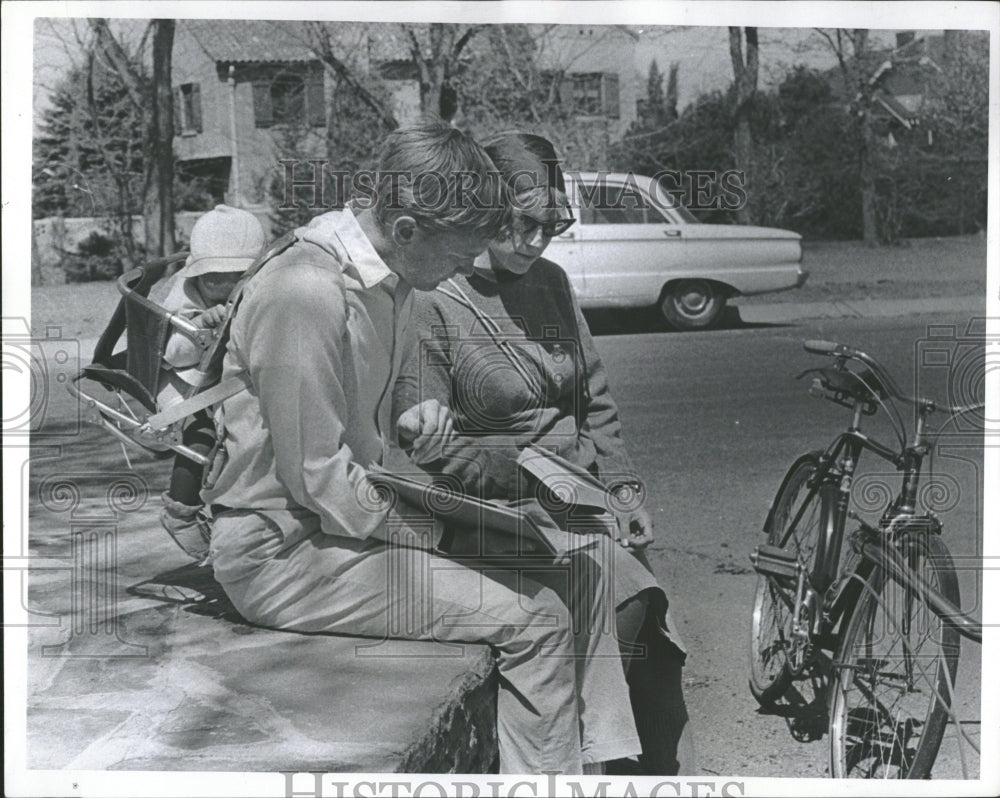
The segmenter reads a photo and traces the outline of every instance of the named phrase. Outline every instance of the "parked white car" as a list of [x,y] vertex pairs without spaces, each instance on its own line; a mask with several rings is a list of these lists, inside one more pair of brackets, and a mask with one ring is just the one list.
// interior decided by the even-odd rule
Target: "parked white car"
[[[545,255],[566,269],[583,308],[618,308],[658,306],[670,326],[683,330],[710,328],[720,320],[729,297],[779,291],[803,286],[808,274],[802,267],[801,235],[791,231],[765,227],[700,223],[686,208],[658,192],[650,195],[652,178],[637,175],[567,172],[567,190],[577,223],[564,234],[553,239]],[[591,194],[599,179],[606,185],[601,196]],[[645,201],[636,200],[636,189]]]

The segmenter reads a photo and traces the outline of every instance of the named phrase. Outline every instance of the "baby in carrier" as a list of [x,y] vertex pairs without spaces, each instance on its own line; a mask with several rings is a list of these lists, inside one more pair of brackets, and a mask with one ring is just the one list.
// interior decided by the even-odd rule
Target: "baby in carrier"
[[[262,225],[250,212],[219,204],[196,221],[190,237],[190,254],[163,304],[165,309],[182,315],[199,327],[209,329],[217,328],[225,319],[229,297],[240,278],[260,254],[267,241]],[[204,561],[208,552],[208,526],[200,512],[202,505],[200,498],[203,466],[182,455],[176,455],[169,488],[163,495],[162,525],[181,548],[194,558]],[[166,342],[158,403],[161,411],[181,401],[207,377],[198,369],[202,352],[190,339],[175,331]],[[183,431],[182,443],[200,454],[208,454],[215,441],[214,425],[208,411],[197,412]]]

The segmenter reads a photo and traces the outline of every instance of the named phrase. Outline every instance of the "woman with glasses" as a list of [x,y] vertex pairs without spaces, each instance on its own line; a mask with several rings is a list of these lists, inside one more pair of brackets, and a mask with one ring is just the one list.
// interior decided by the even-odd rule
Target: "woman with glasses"
[[[638,764],[643,774],[693,773],[693,749],[681,684],[684,650],[670,622],[665,593],[653,575],[642,551],[652,540],[652,521],[644,506],[641,483],[623,442],[617,408],[610,394],[606,372],[564,270],[542,256],[550,241],[574,225],[563,178],[552,143],[539,136],[512,132],[487,143],[485,148],[505,181],[509,224],[476,261],[472,276],[455,276],[431,292],[417,294],[410,327],[411,353],[406,357],[394,392],[393,413],[402,446],[420,467],[461,483],[467,493],[487,499],[512,501],[541,496],[539,485],[516,464],[524,448],[533,444],[552,451],[598,478],[626,510],[620,521],[617,543],[606,537],[591,557],[614,571],[616,629],[642,752]],[[412,418],[419,403],[434,397],[452,413],[440,423],[448,439],[443,455],[428,459],[423,453],[424,435],[413,441],[408,429],[429,429],[425,419]],[[572,529],[568,508],[560,509],[558,501],[542,502],[555,522]],[[629,772],[629,764],[619,761],[608,772]]]

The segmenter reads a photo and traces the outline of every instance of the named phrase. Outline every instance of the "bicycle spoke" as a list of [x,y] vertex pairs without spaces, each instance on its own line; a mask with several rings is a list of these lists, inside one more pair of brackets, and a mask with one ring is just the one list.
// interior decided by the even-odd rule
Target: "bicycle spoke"
[[[793,579],[791,585],[784,585],[765,572],[760,573],[755,597],[750,646],[750,685],[752,693],[762,705],[769,705],[780,699],[803,666],[800,654],[808,655],[808,649],[803,648],[804,641],[792,637],[792,623],[803,597]],[[818,455],[807,455],[797,461],[786,475],[773,504],[773,513],[769,519],[766,531],[768,545],[784,547],[801,566],[811,570],[813,554],[820,536],[819,521],[822,498],[818,492],[809,490],[807,486],[818,465]]]
[[[863,717],[854,716],[856,723],[863,724],[863,728],[850,735],[851,725],[848,725],[848,736],[854,740],[862,758],[868,758],[876,748],[880,753],[888,750],[888,758],[880,757],[877,763],[883,766],[895,764],[900,767],[904,767],[907,745],[920,723],[909,719],[899,722],[900,712],[894,714],[895,702],[892,708],[887,706],[877,697],[873,688],[880,682],[877,671],[855,667],[852,683],[868,700],[868,707],[858,708]],[[869,675],[871,679],[867,683],[860,677],[863,673]],[[871,730],[865,733],[864,726]],[[870,770],[868,778],[872,775]]]
[[949,639],[954,633],[938,618],[913,586],[915,580],[907,575],[919,571],[919,565],[926,561],[932,573],[931,585],[938,590],[941,563],[925,559],[928,552],[909,553],[909,571],[899,580],[884,576],[864,582],[857,617],[851,622],[850,643],[838,655],[836,705],[844,720],[837,722],[841,743],[834,743],[846,775],[868,777],[905,777],[915,773],[927,774],[943,735],[946,716],[952,719],[961,737],[965,737],[951,699],[954,695],[952,674],[959,650]]

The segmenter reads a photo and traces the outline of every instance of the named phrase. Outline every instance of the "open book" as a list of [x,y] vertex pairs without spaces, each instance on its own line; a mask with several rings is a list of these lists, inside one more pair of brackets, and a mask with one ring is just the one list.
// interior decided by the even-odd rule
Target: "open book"
[[564,560],[569,554],[593,547],[596,543],[593,538],[569,533],[556,527],[535,502],[506,504],[478,499],[458,490],[445,479],[422,474],[396,474],[372,467],[368,475],[369,482],[387,492],[387,500],[402,499],[406,506],[396,505],[400,516],[432,516],[443,521],[452,536],[463,536],[460,556],[446,548],[441,553],[470,559],[541,558],[548,562]]
[[569,505],[575,505],[609,513],[612,509],[607,488],[588,471],[552,452],[532,444],[523,450],[518,459],[518,464],[545,486],[561,501]]

